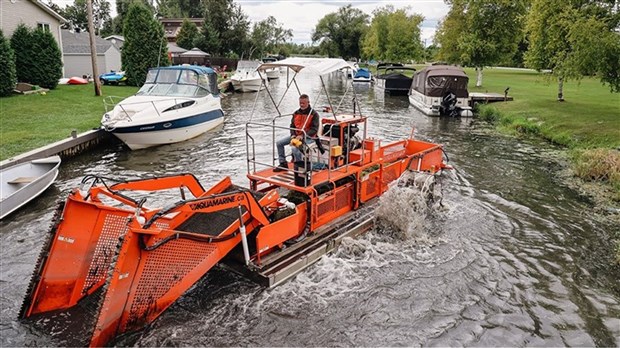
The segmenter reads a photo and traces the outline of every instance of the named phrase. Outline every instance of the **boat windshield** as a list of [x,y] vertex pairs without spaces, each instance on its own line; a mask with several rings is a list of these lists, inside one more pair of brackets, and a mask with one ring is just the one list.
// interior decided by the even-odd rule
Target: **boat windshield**
[[217,77],[213,74],[213,78],[205,74],[201,74],[189,69],[180,69],[176,70],[170,69],[153,69],[148,72],[145,84],[140,89],[136,95],[187,97],[201,97],[212,93],[213,90],[217,91],[216,82]]

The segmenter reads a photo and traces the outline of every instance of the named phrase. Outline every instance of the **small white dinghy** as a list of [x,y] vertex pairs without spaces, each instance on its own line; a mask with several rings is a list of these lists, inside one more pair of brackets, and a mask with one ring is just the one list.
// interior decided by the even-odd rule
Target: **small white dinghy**
[[0,195],[0,219],[2,219],[39,195],[49,187],[56,179],[61,161],[60,156],[53,156],[46,158],[38,159],[12,166],[1,170],[0,173],[1,188]]

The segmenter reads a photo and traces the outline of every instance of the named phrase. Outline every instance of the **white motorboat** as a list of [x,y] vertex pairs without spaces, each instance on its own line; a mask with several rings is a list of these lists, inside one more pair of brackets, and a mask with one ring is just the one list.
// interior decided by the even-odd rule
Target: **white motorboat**
[[[280,76],[281,71],[279,67],[275,67],[264,70],[263,72],[266,76],[268,80],[278,79]],[[262,59],[263,64],[264,63],[271,63],[276,62],[279,60],[275,57],[269,56]]]
[[427,115],[432,116],[453,116],[469,117],[473,116],[473,111],[469,104],[469,94],[467,88],[469,79],[462,68],[454,66],[442,65],[434,65],[425,68],[415,73],[413,79],[409,93],[409,100],[412,105]]
[[230,78],[235,91],[246,92],[258,92],[264,86],[267,81],[267,76],[259,73],[257,70],[261,63],[257,61],[242,60],[238,62],[236,73]]
[[165,144],[176,143],[193,138],[210,130],[223,123],[224,115],[221,106],[216,72],[212,69],[207,67],[183,65],[150,69],[147,75],[146,82],[136,94],[119,102],[109,112],[107,106],[114,103],[106,102],[106,112],[101,121],[103,128],[113,134],[133,150]]
[[11,166],[0,171],[1,182],[0,201],[0,220],[35,198],[47,189],[56,179],[61,161],[60,156],[52,156],[47,158],[39,159]]

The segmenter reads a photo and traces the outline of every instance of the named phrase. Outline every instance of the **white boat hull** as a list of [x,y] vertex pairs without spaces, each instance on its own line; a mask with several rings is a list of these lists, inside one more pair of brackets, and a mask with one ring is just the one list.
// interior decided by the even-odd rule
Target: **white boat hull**
[[60,156],[52,156],[52,157],[30,161],[30,162],[18,164],[2,170],[0,175],[1,179],[0,219],[4,218],[44,192],[56,179],[61,161]]
[[260,91],[263,86],[261,78],[256,78],[252,79],[231,79],[235,91],[244,92],[256,92]]
[[[111,132],[131,149],[134,150],[142,149],[165,144],[170,144],[180,142],[194,138],[218,126],[223,123],[224,118],[222,113],[221,117],[217,117],[205,122],[196,123],[188,126],[157,130],[162,128],[154,125],[147,125],[136,131],[129,130],[137,127],[117,128]],[[183,119],[179,119],[178,121],[183,121]]]
[[[126,144],[130,149],[134,150],[184,141],[193,138],[214,128],[223,123],[224,115],[220,105],[219,97],[187,98],[171,98],[163,97],[159,98],[136,96],[125,99],[114,110],[115,115],[110,118],[111,121],[102,120],[103,128],[110,132]],[[175,110],[162,111],[185,101],[195,101],[193,105]],[[122,118],[126,111],[128,117]]]
[[[426,115],[431,116],[440,116],[440,107],[442,98],[438,97],[433,97],[427,96],[417,91],[412,89],[410,90],[409,99],[410,104],[415,107],[419,110]],[[473,112],[469,104],[468,98],[457,98],[456,106],[459,111],[459,116],[464,117],[473,117]]]

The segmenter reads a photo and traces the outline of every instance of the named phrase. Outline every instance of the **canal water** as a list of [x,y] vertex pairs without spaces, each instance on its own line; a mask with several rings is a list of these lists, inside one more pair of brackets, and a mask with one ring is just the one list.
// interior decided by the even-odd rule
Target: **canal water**
[[[222,267],[216,267],[145,330],[123,336],[112,343],[118,346],[562,346],[620,346],[620,270],[612,265],[612,246],[606,236],[619,227],[594,214],[590,201],[565,185],[557,173],[562,169],[560,152],[546,144],[523,142],[498,135],[470,119],[428,118],[410,106],[406,97],[391,97],[364,85],[355,87],[364,113],[369,116],[370,135],[393,141],[410,135],[413,126],[417,138],[444,144],[453,171],[444,172],[436,183],[434,204],[422,208],[416,192],[395,186],[376,208],[379,221],[375,229],[355,239],[347,239],[340,248],[283,285],[267,290]],[[228,174],[238,185],[247,185],[245,123],[249,121],[256,94],[233,94],[221,100],[227,117],[224,126],[188,142],[132,152],[119,146],[97,150],[63,162],[57,182],[41,197],[0,223],[0,346],[63,346],[79,340],[79,330],[51,325],[37,325],[16,320],[37,256],[57,203],[89,173],[120,179],[189,172],[195,174],[206,188]],[[317,100],[319,85],[314,79],[301,78],[300,91],[309,94],[316,109],[328,104],[323,96]],[[260,94],[253,121],[269,119],[272,115],[266,94]],[[346,81],[338,75],[325,79],[333,97],[344,93]],[[257,152],[269,153],[270,132],[257,139]],[[295,97],[281,101],[284,110],[294,111],[298,103]],[[269,82],[278,96],[285,90],[284,79]],[[287,116],[280,123],[287,126]]]

